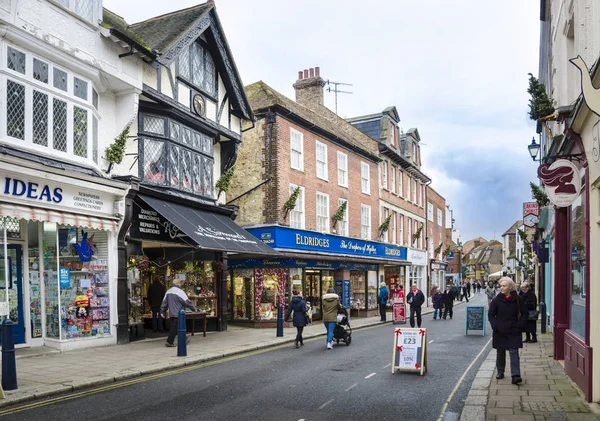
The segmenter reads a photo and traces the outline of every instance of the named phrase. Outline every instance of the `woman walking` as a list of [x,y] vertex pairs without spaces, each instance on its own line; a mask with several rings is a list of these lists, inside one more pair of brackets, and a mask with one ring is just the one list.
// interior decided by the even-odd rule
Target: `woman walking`
[[492,299],[497,295],[497,292],[492,282],[488,282],[485,292],[488,298],[488,305],[490,304]]
[[337,311],[341,308],[338,295],[335,293],[333,288],[329,288],[322,298],[323,320],[325,326],[327,331],[327,349],[333,349],[332,343],[333,339],[334,330],[337,320]]
[[439,287],[436,287],[433,293],[433,305],[434,309],[433,318],[435,320],[437,319],[437,315],[439,314],[439,318],[442,319],[443,303],[443,296],[441,292],[440,291]]
[[523,347],[522,336],[522,332],[525,327],[527,319],[527,311],[525,303],[515,290],[515,284],[509,277],[504,277],[500,279],[500,294],[493,298],[489,308],[488,318],[493,330],[493,346],[497,351],[496,365],[497,371],[496,379],[500,379],[504,378],[506,362],[506,350],[509,350],[511,375],[513,384],[517,384],[522,382],[520,371],[520,362],[518,349]]
[[[524,312],[524,316],[527,320],[525,330],[526,336],[525,343],[537,343],[537,337],[536,333],[537,325],[537,313],[535,313],[537,309],[537,298],[533,290],[531,290],[529,282],[523,282],[521,285],[521,290],[520,295],[523,299],[527,308]],[[535,320],[527,316],[531,313],[535,315]]]
[[307,322],[307,311],[305,302],[300,295],[300,291],[296,290],[292,291],[293,296],[288,307],[285,319],[287,322],[293,310],[293,325],[297,330],[297,334],[295,342],[295,348],[299,348],[299,346],[303,346],[303,340],[302,335],[304,326],[306,326]]

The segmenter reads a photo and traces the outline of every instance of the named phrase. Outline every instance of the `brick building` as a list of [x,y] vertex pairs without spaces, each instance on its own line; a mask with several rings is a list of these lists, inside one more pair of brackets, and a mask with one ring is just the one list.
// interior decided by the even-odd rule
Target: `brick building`
[[313,307],[313,318],[320,319],[320,296],[330,287],[335,287],[356,316],[371,315],[376,312],[376,297],[381,269],[385,264],[406,264],[407,248],[381,241],[379,209],[378,166],[380,160],[377,143],[323,106],[323,88],[325,84],[318,67],[301,71],[295,84],[296,101],[291,100],[261,81],[245,88],[257,122],[245,126],[234,177],[228,194],[233,204],[239,207],[237,222],[282,254],[281,258],[264,260],[244,255],[230,262],[234,321],[252,323],[275,320],[276,295],[282,296],[292,289],[300,289]]
[[448,263],[445,258],[447,254],[446,251],[446,227],[445,229],[446,220],[445,215],[446,203],[445,198],[429,186],[426,186],[427,211],[427,231],[426,235],[427,243],[427,248],[430,265],[430,270],[429,287],[435,285],[440,286],[444,286],[445,275]]

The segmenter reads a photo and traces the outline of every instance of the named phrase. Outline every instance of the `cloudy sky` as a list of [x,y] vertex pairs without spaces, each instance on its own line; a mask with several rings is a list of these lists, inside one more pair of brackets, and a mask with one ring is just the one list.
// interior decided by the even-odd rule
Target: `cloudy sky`
[[[528,154],[526,147],[535,133],[535,125],[528,117],[528,72],[538,75],[539,1],[523,0],[486,1],[482,0],[373,0],[369,2],[352,0],[216,0],[217,10],[244,84],[262,80],[290,98],[294,98],[293,84],[299,70],[319,66],[324,79],[353,84],[340,89],[353,91],[352,95],[340,94],[338,100],[339,115],[349,117],[378,112],[391,105],[397,106],[403,130],[416,127],[421,135],[424,170],[433,180],[432,186],[445,197],[454,213],[455,225],[464,241],[477,236],[500,239],[501,234],[522,216],[522,202],[530,200],[529,181],[534,181],[536,168]],[[104,0],[104,6],[132,23],[197,4],[195,0]],[[326,93],[326,105],[334,109],[333,93]]]

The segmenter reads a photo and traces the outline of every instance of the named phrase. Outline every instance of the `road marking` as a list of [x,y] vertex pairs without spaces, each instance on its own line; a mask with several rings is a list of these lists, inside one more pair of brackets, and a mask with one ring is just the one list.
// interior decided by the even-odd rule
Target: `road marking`
[[365,379],[367,379],[373,377],[375,374],[376,376],[376,373],[372,373],[365,377]]
[[326,402],[318,408],[320,410],[324,408],[328,405],[334,401],[334,399],[330,399],[330,400]]
[[431,340],[430,342],[429,340],[429,344],[433,342],[435,340]]
[[357,387],[357,383],[356,383],[352,385],[346,389],[345,388],[345,392],[346,392],[355,387],[356,385]]
[[479,353],[473,360],[461,377],[458,381],[455,387],[444,404],[441,412],[439,417],[437,421],[442,421],[443,416],[451,400],[469,371],[482,354],[486,349],[492,340],[491,337]]
[[383,369],[387,368],[391,366],[391,363],[389,363],[383,367]]

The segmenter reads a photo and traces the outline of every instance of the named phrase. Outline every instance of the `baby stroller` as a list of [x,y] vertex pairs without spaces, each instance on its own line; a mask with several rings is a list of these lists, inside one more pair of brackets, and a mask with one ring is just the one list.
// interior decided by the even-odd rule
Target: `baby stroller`
[[334,328],[334,333],[333,338],[338,345],[341,340],[348,346],[350,345],[351,341],[352,330],[348,318],[348,313],[347,309],[343,308],[337,311],[337,322]]

